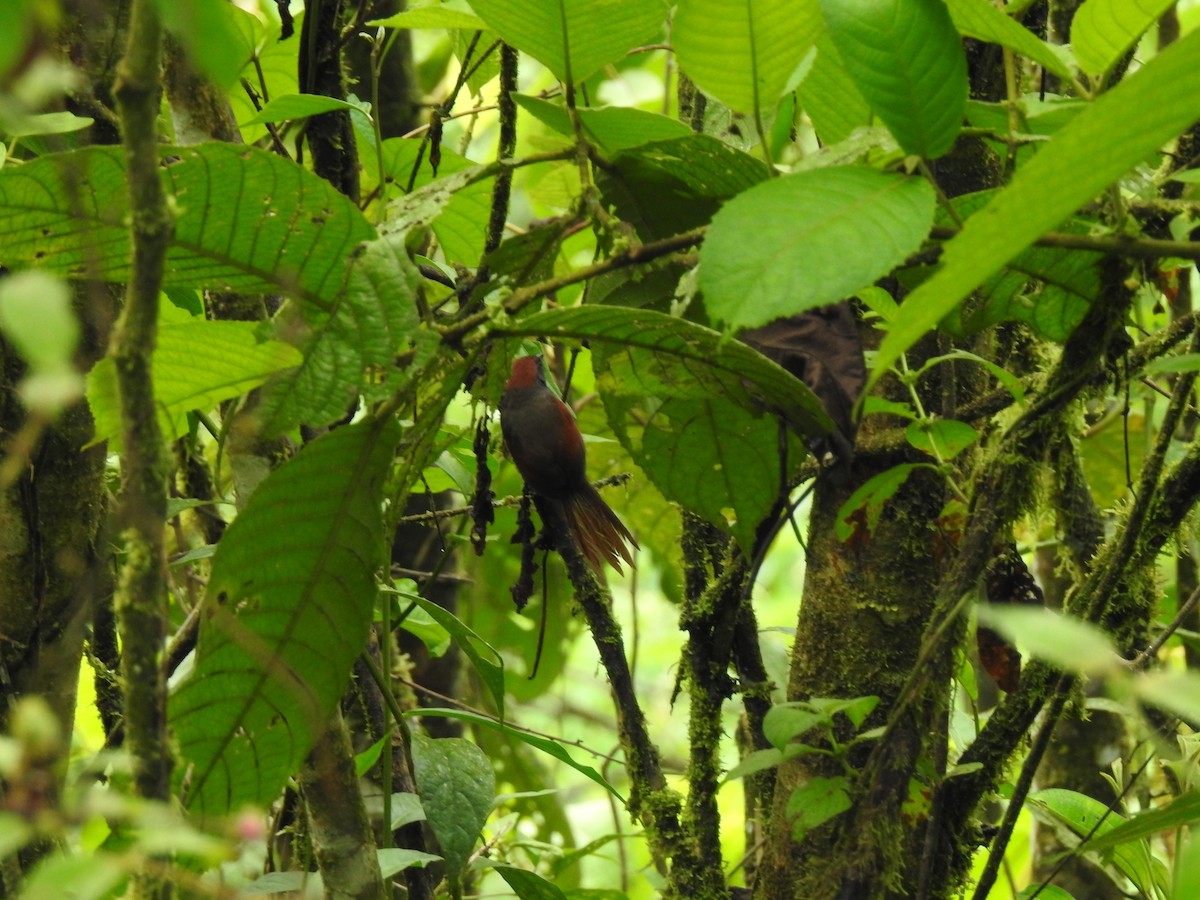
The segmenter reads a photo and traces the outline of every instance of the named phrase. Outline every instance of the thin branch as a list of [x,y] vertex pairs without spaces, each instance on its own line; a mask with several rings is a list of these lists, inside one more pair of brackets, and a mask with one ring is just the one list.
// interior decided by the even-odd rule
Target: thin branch
[[[1034,242],[1035,246],[1096,252],[1138,258],[1165,258],[1176,257],[1193,260],[1200,260],[1200,242],[1167,240],[1117,235],[1089,235],[1049,232],[1044,234]],[[936,240],[949,240],[958,235],[959,229],[946,226],[933,226],[929,235]]]

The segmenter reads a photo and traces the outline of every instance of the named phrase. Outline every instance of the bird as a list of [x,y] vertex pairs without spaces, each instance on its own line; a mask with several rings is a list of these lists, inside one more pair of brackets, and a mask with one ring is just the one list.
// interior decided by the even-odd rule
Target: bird
[[509,452],[528,489],[544,503],[550,504],[561,513],[576,546],[598,574],[606,561],[622,574],[621,560],[633,567],[637,541],[588,480],[586,474],[584,442],[572,411],[547,384],[542,355],[516,357],[499,404],[501,430]]

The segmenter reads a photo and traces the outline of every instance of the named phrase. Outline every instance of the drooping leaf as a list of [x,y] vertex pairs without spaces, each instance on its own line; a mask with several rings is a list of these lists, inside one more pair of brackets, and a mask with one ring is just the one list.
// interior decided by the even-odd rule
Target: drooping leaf
[[751,327],[843,299],[878,279],[920,247],[932,224],[936,195],[925,180],[887,174],[863,167],[849,166],[804,172],[758,184],[733,198],[717,212],[701,252],[700,285],[711,317],[736,327]]
[[[1051,47],[1000,9],[985,0],[947,0],[946,5],[957,29],[963,35],[1006,47],[1028,58],[1064,80],[1069,80],[1072,76],[1071,70]],[[1072,44],[1077,40],[1074,23],[1072,29]]]
[[1111,640],[1100,628],[1077,618],[1042,607],[981,604],[977,608],[977,615],[980,622],[1009,639],[1029,655],[1039,658],[1063,670],[1085,674],[1103,674],[1121,670],[1121,661]]
[[[602,153],[611,154],[655,141],[683,138],[691,134],[690,129],[677,119],[631,107],[607,107],[599,109],[581,108],[576,111],[585,137]],[[514,98],[519,106],[542,122],[565,136],[573,137],[573,130],[565,107],[533,96],[517,94]]]
[[[1107,809],[1107,804],[1079,792],[1060,788],[1051,788],[1031,794],[1028,801],[1033,810],[1053,822],[1063,824],[1080,837],[1094,832],[1096,836],[1102,837],[1123,823],[1126,817]],[[1157,896],[1154,887],[1153,867],[1148,844],[1144,841],[1136,841],[1116,847],[1105,857],[1136,885],[1144,897]]]
[[442,850],[450,879],[457,881],[479,837],[495,798],[495,778],[491,763],[478,746],[462,738],[432,739],[415,732],[412,736],[412,752],[414,773],[427,821],[434,833]]
[[1200,792],[1193,790],[1176,797],[1165,805],[1135,815],[1090,839],[1083,846],[1087,851],[1096,852],[1106,851],[1119,846],[1156,835],[1161,832],[1192,825],[1200,820]]
[[424,708],[412,711],[411,715],[434,716],[457,719],[486,727],[501,732],[553,757],[579,772],[602,787],[623,803],[624,798],[602,775],[593,768],[577,762],[561,744],[512,727],[494,719],[463,710],[434,708]]
[[531,3],[521,0],[476,0],[472,4],[473,11],[505,41],[546,65],[559,81],[579,83],[603,66],[618,61],[629,50],[652,41],[662,28],[665,20],[665,8],[656,0],[541,0]]
[[215,555],[192,673],[170,696],[170,721],[188,771],[186,805],[199,814],[226,814],[246,804],[268,804],[323,731],[329,714],[342,694],[354,660],[365,644],[375,596],[374,577],[383,555],[380,491],[400,431],[393,422],[366,421],[340,428],[309,444],[293,459],[268,476],[224,536]]
[[[962,231],[944,247],[941,269],[907,298],[898,320],[881,345],[872,379],[877,378],[972,290],[1044,234],[1195,120],[1195,97],[1200,90],[1200,32],[1190,32],[1080,113],[1032,158],[984,209],[968,218]],[[1105,145],[1105,154],[1096,155],[1095,147]]]
[[767,749],[754,751],[746,755],[740,762],[727,772],[723,780],[727,782],[748,776],[778,766],[784,759],[784,753],[779,749],[774,747]]
[[1077,10],[1072,20],[1070,34],[1072,48],[1082,70],[1093,76],[1103,75],[1119,61],[1121,57],[1133,47],[1144,33],[1173,5],[1174,0],[1087,0]]
[[945,4],[939,0],[822,0],[822,10],[835,46],[858,89],[906,152],[933,159],[949,151],[961,128],[967,95],[966,63],[961,41]]
[[672,41],[680,66],[702,91],[713,96],[737,112],[752,114],[757,110],[767,112],[777,103],[799,65],[823,28],[818,0],[680,0],[672,25]]
[[[273,374],[295,367],[303,361],[302,354],[290,345],[275,340],[261,341],[257,334],[257,322],[208,321],[198,317],[182,322],[168,322],[160,326],[152,367],[155,397],[164,438],[169,441],[186,433],[188,426],[186,414],[194,410],[208,411],[224,400],[236,398],[261,385]],[[118,439],[121,429],[114,360],[107,356],[98,362],[88,375],[88,398],[95,422],[95,441]]]
[[245,124],[251,125],[301,119],[327,112],[338,110],[353,111],[365,117],[367,113],[363,106],[335,98],[322,95],[298,93],[277,96],[264,106],[262,110]]
[[341,418],[356,403],[364,372],[370,366],[389,367],[396,353],[419,334],[415,299],[420,288],[420,277],[405,248],[402,235],[388,235],[359,246],[353,254],[345,287],[328,310],[304,304],[290,316],[284,315],[285,331],[303,348],[304,362],[269,384],[257,412],[267,435],[281,433],[301,423],[318,426]]
[[[418,595],[413,598],[420,608],[451,634],[465,656],[469,659],[492,696],[500,717],[504,718],[504,672],[503,657],[479,635],[447,610],[428,599]],[[488,654],[497,660],[487,659]],[[485,649],[486,653],[480,651],[480,647]]]

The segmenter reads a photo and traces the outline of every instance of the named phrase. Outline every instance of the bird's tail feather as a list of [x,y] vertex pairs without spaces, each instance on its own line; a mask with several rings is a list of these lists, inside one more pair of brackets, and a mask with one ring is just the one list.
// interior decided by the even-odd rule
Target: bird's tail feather
[[566,500],[563,506],[566,519],[576,545],[595,571],[601,572],[605,561],[613,566],[618,572],[622,572],[621,559],[634,568],[634,557],[633,550],[639,548],[636,540],[616,515],[604,501],[594,487],[587,485],[587,490],[574,492]]

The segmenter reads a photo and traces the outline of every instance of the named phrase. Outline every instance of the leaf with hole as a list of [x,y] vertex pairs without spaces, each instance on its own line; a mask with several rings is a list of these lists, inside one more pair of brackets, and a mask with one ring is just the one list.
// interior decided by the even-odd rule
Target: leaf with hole
[[375,575],[383,560],[382,515],[379,498],[400,432],[395,423],[366,420],[322,435],[266,478],[225,533],[214,559],[191,673],[169,698],[170,721],[187,776],[186,805],[197,814],[228,814],[247,804],[268,805],[311,749],[347,684],[353,662],[365,645],[376,593]]

